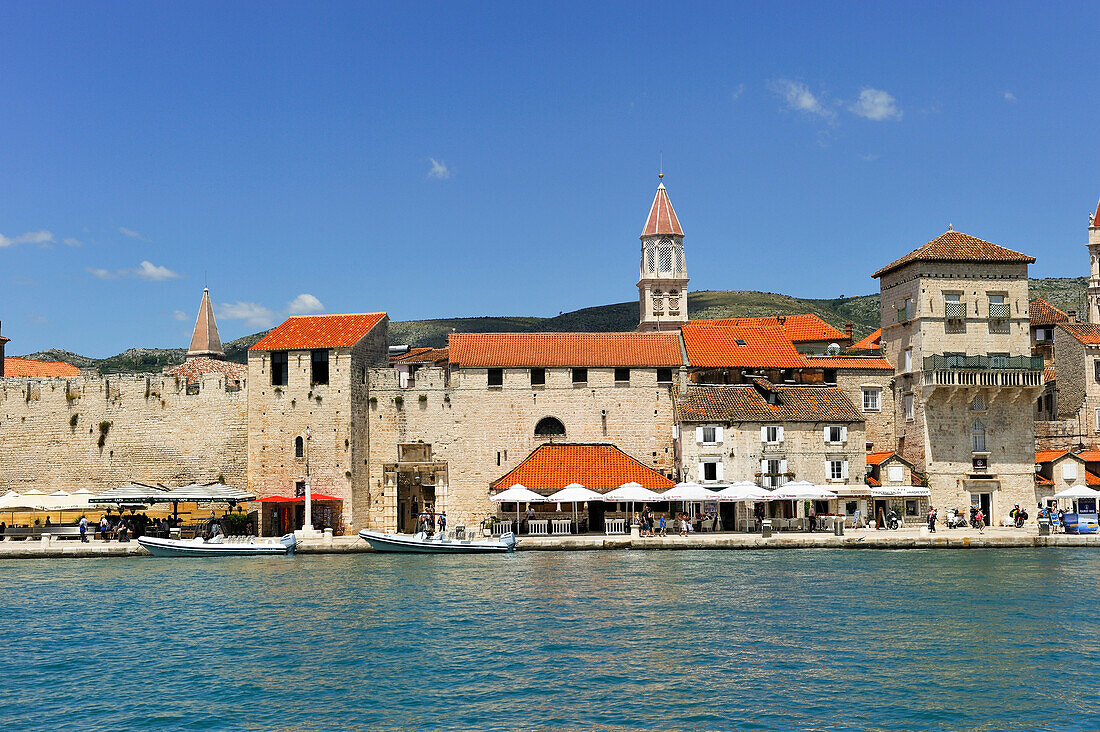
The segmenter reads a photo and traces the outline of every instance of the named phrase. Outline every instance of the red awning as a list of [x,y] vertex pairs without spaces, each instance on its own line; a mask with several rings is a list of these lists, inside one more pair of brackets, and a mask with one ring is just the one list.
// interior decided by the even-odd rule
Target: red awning
[[267,496],[257,500],[254,502],[267,503],[284,503],[295,502],[294,498],[279,496]]

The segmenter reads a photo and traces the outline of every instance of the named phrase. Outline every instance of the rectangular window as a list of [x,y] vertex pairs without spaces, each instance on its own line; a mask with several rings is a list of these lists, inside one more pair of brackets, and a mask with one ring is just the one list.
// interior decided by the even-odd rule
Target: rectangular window
[[311,350],[311,383],[315,385],[324,385],[329,383],[329,351],[325,349]]
[[546,368],[532,368],[530,371],[530,381],[532,386],[545,386],[546,382]]
[[902,353],[902,373],[911,373],[913,369],[912,364],[912,348],[905,348]]
[[830,425],[825,428],[825,441],[832,444],[836,444],[844,442],[846,437],[845,433],[846,431],[844,427],[839,425]]
[[888,466],[888,480],[892,483],[902,483],[904,479],[904,471],[903,467],[894,465],[895,466]]
[[1002,294],[988,294],[989,306],[989,315],[990,319],[1004,319],[1009,317],[1009,307],[1006,301],[1006,296]]
[[572,368],[572,380],[573,384],[582,384],[587,383],[588,372],[587,368]]
[[276,351],[271,353],[271,384],[277,386],[284,386],[288,384],[288,353],[285,351]]
[[672,383],[672,368],[658,368],[656,371],[656,378],[658,383]]
[[865,388],[862,390],[863,398],[863,412],[876,412],[880,411],[880,402],[881,390],[876,388]]
[[616,383],[629,383],[630,377],[630,368],[616,367],[614,373],[614,379]]
[[777,444],[783,440],[782,427],[775,425],[770,425],[765,427],[765,442],[771,444]]
[[713,426],[703,426],[703,444],[716,444],[716,428]]
[[840,460],[829,460],[829,480],[839,480],[843,479],[843,465],[844,461]]
[[718,462],[702,462],[703,472],[703,479],[706,481],[714,481],[718,480]]
[[1094,359],[1094,379],[1100,383],[1100,359]]
[[487,383],[489,387],[501,387],[503,383],[503,368],[491,368],[487,370]]
[[907,499],[905,502],[905,515],[911,517],[917,515],[917,501],[912,499]]
[[956,320],[961,319],[965,316],[960,294],[956,293],[944,293],[944,309],[946,318]]
[[911,422],[915,420],[914,409],[914,398],[912,394],[907,394],[903,396],[903,403],[904,417],[907,422]]

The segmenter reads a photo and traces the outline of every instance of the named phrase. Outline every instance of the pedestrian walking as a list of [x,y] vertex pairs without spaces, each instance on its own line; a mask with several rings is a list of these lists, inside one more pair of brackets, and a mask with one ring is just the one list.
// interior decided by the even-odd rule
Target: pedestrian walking
[[930,506],[928,514],[928,528],[930,533],[935,533],[936,529],[935,527],[937,516],[937,511],[934,506]]
[[79,523],[79,527],[80,539],[82,543],[88,543],[87,534],[88,521],[86,516],[81,516]]
[[980,535],[984,533],[985,523],[985,518],[983,513],[979,508],[975,515],[975,519],[977,523]]
[[812,533],[816,531],[817,516],[815,508],[811,501],[808,512],[808,519],[809,531]]

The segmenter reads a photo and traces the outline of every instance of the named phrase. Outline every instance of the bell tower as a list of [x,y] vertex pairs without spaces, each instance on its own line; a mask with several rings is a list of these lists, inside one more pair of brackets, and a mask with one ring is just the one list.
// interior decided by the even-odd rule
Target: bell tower
[[[688,281],[683,244],[684,234],[670,201],[664,184],[660,181],[641,236],[640,276],[638,284],[639,294],[639,330],[645,332],[677,329],[688,321],[687,285]],[[664,179],[661,172],[658,179]]]
[[1088,234],[1088,247],[1090,259],[1090,277],[1087,292],[1087,302],[1088,308],[1086,321],[1090,323],[1100,323],[1100,203],[1098,203],[1096,210],[1090,218]]

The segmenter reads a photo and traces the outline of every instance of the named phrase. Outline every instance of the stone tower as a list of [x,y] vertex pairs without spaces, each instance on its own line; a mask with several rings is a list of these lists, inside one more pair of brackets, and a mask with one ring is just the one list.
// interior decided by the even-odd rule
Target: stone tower
[[1100,323],[1100,202],[1090,220],[1088,242],[1088,247],[1090,259],[1090,278],[1087,292],[1088,310],[1086,320],[1091,323]]
[[638,283],[639,295],[639,330],[645,332],[677,329],[688,321],[687,285],[688,281],[683,244],[683,232],[662,181],[658,187],[641,236],[640,278]]
[[225,355],[220,338],[210,300],[208,288],[205,287],[189,349],[186,355],[187,360],[202,357],[224,359]]

